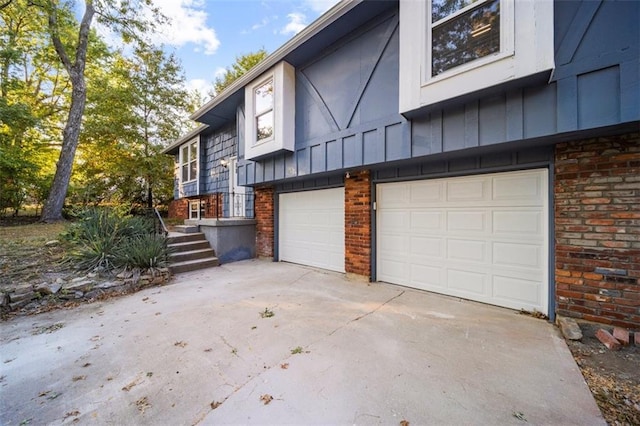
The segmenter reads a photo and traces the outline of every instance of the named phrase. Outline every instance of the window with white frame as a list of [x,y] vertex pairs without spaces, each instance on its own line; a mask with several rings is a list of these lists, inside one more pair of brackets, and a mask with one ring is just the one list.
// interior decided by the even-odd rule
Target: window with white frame
[[180,150],[180,180],[182,184],[196,180],[198,175],[198,140],[196,139],[182,146]]
[[404,113],[534,74],[550,71],[554,66],[553,33],[553,1],[489,0],[400,0],[400,112]]
[[253,139],[254,139],[255,143],[260,143],[273,138],[274,134],[274,88],[273,79],[271,78],[258,86],[254,91],[255,127],[256,133]]
[[286,62],[282,61],[245,87],[245,159],[257,159],[283,151],[293,151],[295,135],[295,69]]
[[500,19],[500,0],[432,0],[430,29],[431,49],[431,77],[436,76],[448,70],[483,57],[500,52],[500,40],[501,36]]

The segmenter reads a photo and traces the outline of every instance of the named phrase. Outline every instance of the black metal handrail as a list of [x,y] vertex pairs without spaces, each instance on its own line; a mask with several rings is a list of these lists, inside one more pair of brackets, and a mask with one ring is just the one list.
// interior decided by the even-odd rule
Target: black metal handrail
[[145,211],[145,216],[153,221],[153,233],[161,235],[167,236],[169,232],[157,208],[146,208]]
[[255,218],[254,204],[255,196],[253,193],[240,193],[219,191],[213,194],[210,194],[204,203],[204,211],[201,210],[201,217],[208,218]]

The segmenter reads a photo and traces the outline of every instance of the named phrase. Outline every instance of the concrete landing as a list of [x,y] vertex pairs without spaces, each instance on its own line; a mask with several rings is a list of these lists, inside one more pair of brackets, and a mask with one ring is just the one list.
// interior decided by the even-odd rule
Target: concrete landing
[[[0,424],[72,424],[76,418],[80,424],[398,424],[404,419],[412,425],[433,424],[525,424],[604,425],[605,423],[563,339],[551,324],[504,309],[384,284],[347,281],[342,275],[287,264],[253,260],[224,265],[218,268],[186,273],[175,278],[175,285],[149,289],[130,296],[32,317],[16,318],[3,323],[0,344]],[[275,315],[262,318],[265,309]]]

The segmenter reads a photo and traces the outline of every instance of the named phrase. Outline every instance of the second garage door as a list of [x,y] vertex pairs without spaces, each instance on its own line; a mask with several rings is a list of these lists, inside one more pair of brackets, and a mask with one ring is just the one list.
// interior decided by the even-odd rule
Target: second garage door
[[377,280],[384,281],[516,309],[536,310],[548,314],[547,258],[548,254],[547,170],[534,170],[452,178],[381,184],[377,185]]
[[278,244],[280,260],[332,270],[344,273],[345,244],[344,227],[344,188],[333,188],[329,189],[279,194]]

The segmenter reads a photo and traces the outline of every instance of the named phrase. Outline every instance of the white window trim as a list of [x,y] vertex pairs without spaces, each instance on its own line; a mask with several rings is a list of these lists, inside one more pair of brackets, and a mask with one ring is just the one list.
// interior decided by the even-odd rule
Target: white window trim
[[[254,85],[254,88],[252,92],[252,99],[255,100],[256,93],[257,89],[266,83],[271,81],[274,93],[273,94],[273,102],[271,108],[260,111],[256,111],[254,107],[252,110],[254,123],[254,135],[252,135],[252,139],[254,146],[264,143],[268,143],[276,138],[275,118],[276,114],[275,103],[275,94],[276,90],[275,85],[275,81],[273,75],[269,75],[264,79]],[[269,112],[272,110],[274,119],[273,122],[273,129],[271,137],[261,139],[253,138],[257,130],[257,119],[259,116]]]
[[553,1],[542,1],[500,0],[501,51],[448,70],[434,77],[431,76],[431,1],[400,0],[400,95],[399,110],[403,113],[507,82],[554,68],[553,25]]
[[[200,142],[199,137],[191,140],[184,144],[179,147],[178,164],[178,176],[181,187],[182,185],[194,182],[199,182],[200,160],[199,162]],[[196,176],[189,180],[183,181],[182,176],[182,168],[185,163],[183,156],[183,147],[189,147],[195,143],[196,145],[196,157],[195,160],[189,159],[189,163],[196,160]],[[189,148],[188,152],[192,151]]]
[[[245,159],[256,159],[285,150],[293,152],[295,141],[295,68],[286,62],[282,61],[245,87]],[[273,94],[274,102],[273,106],[274,122],[273,137],[256,140],[255,90],[270,79],[273,79]]]

